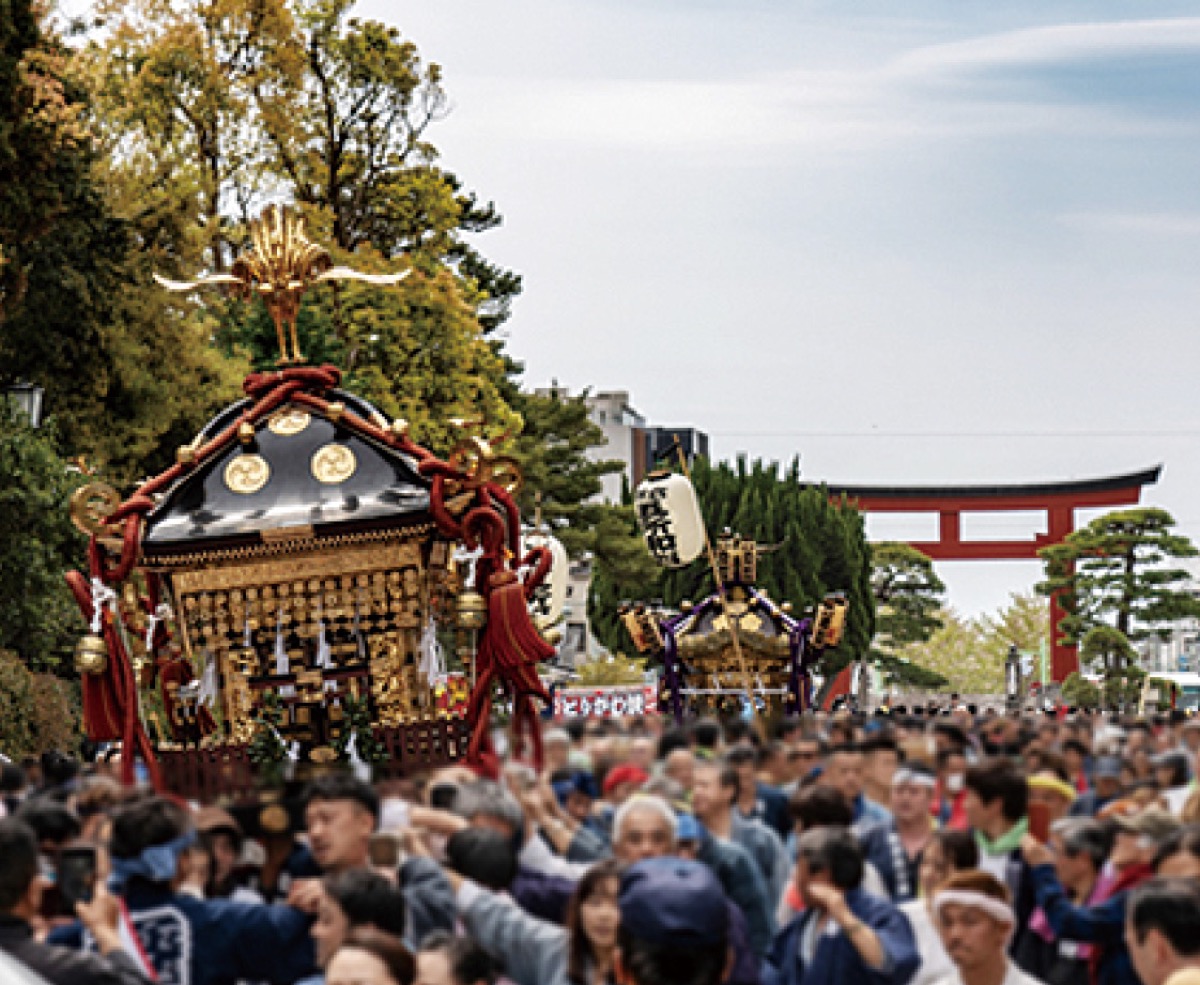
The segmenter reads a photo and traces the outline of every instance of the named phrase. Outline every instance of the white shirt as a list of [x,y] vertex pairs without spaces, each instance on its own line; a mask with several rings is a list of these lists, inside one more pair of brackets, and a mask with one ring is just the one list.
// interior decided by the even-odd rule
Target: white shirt
[[900,905],[899,909],[908,919],[912,928],[921,964],[909,985],[933,985],[943,979],[956,973],[955,968],[946,952],[939,934],[930,914],[925,900],[917,899]]
[[[1045,985],[1040,980],[1028,975],[1011,962],[1007,962],[1007,973],[1001,985]],[[957,969],[956,969],[951,973],[938,980],[937,985],[966,985]]]

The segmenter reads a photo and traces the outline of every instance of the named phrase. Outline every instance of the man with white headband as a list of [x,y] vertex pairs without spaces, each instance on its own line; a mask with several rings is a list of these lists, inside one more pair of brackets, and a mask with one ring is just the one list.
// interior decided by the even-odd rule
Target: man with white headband
[[937,985],[1043,985],[1039,980],[1021,971],[1007,956],[1008,943],[1016,927],[1016,918],[1009,901],[1008,889],[993,876],[983,871],[964,871],[951,876],[937,891],[933,904],[936,923],[947,953],[957,970],[942,980]]
[[893,819],[866,832],[861,838],[865,856],[880,874],[893,901],[898,904],[917,898],[918,873],[922,855],[935,829],[932,808],[936,785],[936,776],[932,770],[920,763],[901,765],[893,775],[890,802]]

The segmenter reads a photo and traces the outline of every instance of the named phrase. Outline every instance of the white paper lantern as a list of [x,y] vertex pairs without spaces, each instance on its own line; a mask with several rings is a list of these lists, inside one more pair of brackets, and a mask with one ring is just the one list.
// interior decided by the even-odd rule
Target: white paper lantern
[[530,613],[540,625],[548,626],[556,622],[561,617],[566,601],[569,577],[569,559],[565,548],[555,536],[541,532],[528,532],[522,535],[522,556],[535,547],[549,548],[552,559],[551,568],[543,582],[535,591],[529,603]]
[[685,566],[699,556],[704,547],[704,526],[694,488],[684,476],[676,473],[663,473],[648,477],[636,490],[635,506],[639,522],[649,551],[662,566],[674,568]]

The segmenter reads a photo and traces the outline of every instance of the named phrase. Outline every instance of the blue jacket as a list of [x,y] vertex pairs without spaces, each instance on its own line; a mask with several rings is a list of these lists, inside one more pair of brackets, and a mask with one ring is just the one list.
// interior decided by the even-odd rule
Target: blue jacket
[[754,860],[744,848],[737,844],[716,839],[703,828],[696,858],[710,868],[720,881],[727,897],[741,910],[747,924],[750,947],[756,955],[764,954],[769,947],[776,928],[773,905],[768,902],[766,883]]
[[753,810],[748,814],[741,815],[749,819],[759,821],[777,833],[781,839],[786,839],[792,828],[792,825],[788,810],[788,798],[779,790],[771,785],[759,782],[756,788],[756,801]]
[[1140,979],[1133,967],[1124,936],[1129,890],[1120,892],[1097,906],[1078,906],[1071,903],[1057,878],[1053,864],[1045,864],[1031,869],[1037,901],[1056,935],[1073,940],[1093,943],[1100,948],[1096,985],[1140,985]]
[[862,834],[859,838],[866,859],[878,872],[884,883],[893,902],[899,904],[915,899],[918,893],[918,876],[920,861],[923,851],[914,859],[909,858],[898,833],[894,819],[886,824],[877,826]]
[[800,943],[805,928],[817,915],[811,911],[801,914],[780,932],[765,960],[763,971],[763,985],[907,985],[919,968],[920,960],[911,926],[904,914],[891,903],[858,890],[846,893],[846,901],[853,914],[872,929],[879,938],[886,957],[883,969],[873,969],[865,964],[854,945],[840,929],[834,933],[822,932],[812,961],[806,968],[800,953]]
[[[223,900],[203,900],[138,880],[129,885],[124,898],[137,934],[158,976],[159,985],[231,985],[239,979],[288,985],[316,971],[309,917],[287,905],[264,905]],[[50,942],[83,949],[88,942],[80,923],[53,932]]]

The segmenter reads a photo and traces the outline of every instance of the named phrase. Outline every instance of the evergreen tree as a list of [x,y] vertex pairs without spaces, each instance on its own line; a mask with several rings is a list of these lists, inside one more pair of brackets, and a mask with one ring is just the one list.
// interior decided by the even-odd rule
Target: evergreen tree
[[888,681],[894,684],[922,688],[936,688],[948,682],[945,677],[900,657],[898,652],[907,645],[926,642],[941,625],[937,613],[944,603],[945,585],[937,575],[930,558],[908,545],[894,541],[872,545],[872,591],[876,607],[876,634],[871,655]]
[[1172,566],[1171,562],[1200,554],[1188,537],[1172,532],[1176,522],[1166,510],[1144,507],[1108,513],[1069,535],[1063,542],[1038,551],[1046,565],[1046,579],[1036,587],[1044,595],[1058,594],[1066,615],[1055,629],[1067,643],[1079,644],[1091,628],[1105,624],[1114,628],[1130,641],[1143,639],[1156,629],[1184,618],[1200,617],[1200,600],[1187,588],[1192,576],[1186,569]]

